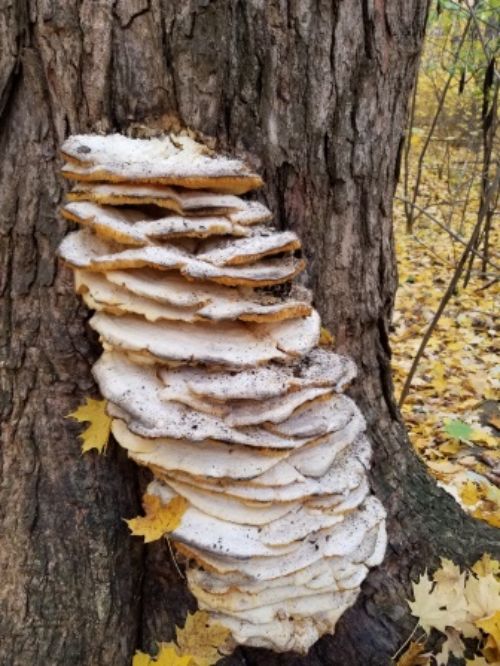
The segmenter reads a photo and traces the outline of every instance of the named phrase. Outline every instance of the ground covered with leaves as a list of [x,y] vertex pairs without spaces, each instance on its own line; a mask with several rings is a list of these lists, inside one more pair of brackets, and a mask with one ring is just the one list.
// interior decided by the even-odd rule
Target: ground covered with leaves
[[[427,345],[402,410],[414,447],[440,482],[476,516],[500,527],[500,493],[497,485],[500,456],[498,432],[500,421],[496,400],[499,386],[499,367],[497,325],[500,283],[491,284],[478,274],[473,274],[467,288],[459,287],[449,303]],[[396,218],[396,240],[399,274],[399,280],[392,336],[393,365],[396,394],[400,393],[422,337],[434,314],[453,272],[457,254],[461,248],[460,244],[451,242],[449,235],[429,220],[419,219],[413,234],[406,235],[403,218],[400,213]]]
[[500,528],[500,440],[498,318],[500,299],[500,257],[498,159],[500,149],[498,112],[499,86],[494,84],[495,62],[500,50],[498,35],[499,4],[484,0],[472,4],[443,0],[432,4],[416,90],[412,103],[394,212],[399,280],[392,331],[393,370],[397,398],[401,395],[414,358],[458,266],[462,254],[474,231],[478,232],[472,264],[470,254],[450,298],[420,358],[402,409],[413,445],[437,480],[474,516]]

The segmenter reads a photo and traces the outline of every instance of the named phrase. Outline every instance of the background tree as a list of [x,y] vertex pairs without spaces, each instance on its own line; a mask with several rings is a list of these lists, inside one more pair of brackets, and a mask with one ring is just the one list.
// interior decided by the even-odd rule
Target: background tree
[[0,113],[2,260],[0,264],[2,365],[1,402],[3,430],[0,553],[0,663],[12,666],[127,665],[136,646],[150,649],[155,641],[171,639],[173,623],[180,623],[190,602],[164,542],[145,549],[129,535],[121,519],[138,513],[138,474],[114,446],[104,458],[80,455],[76,426],[63,418],[93,389],[89,369],[97,354],[96,342],[84,324],[89,314],[73,294],[69,271],[59,266],[54,252],[68,225],[55,215],[63,194],[57,146],[71,132],[127,130],[137,123],[164,130],[186,125],[216,139],[218,147],[248,157],[268,183],[261,195],[276,213],[277,224],[290,226],[302,236],[309,264],[305,279],[314,290],[317,305],[340,350],[351,353],[361,367],[355,393],[369,421],[376,453],[371,484],[389,511],[390,544],[384,565],[370,574],[357,605],[342,618],[335,637],[324,637],[306,658],[273,655],[264,651],[240,650],[224,662],[233,665],[385,665],[414,627],[405,602],[409,579],[442,555],[469,562],[495,545],[493,529],[472,520],[428,478],[410,448],[393,399],[387,334],[396,283],[391,224],[391,210],[407,107],[423,38],[427,0],[278,1],[191,0],[181,3],[162,0],[5,0],[0,5]]

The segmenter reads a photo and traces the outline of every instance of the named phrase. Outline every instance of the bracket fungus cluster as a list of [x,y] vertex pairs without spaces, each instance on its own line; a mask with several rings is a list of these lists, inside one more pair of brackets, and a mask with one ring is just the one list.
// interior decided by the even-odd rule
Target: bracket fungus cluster
[[186,561],[188,586],[203,610],[230,630],[235,644],[305,652],[323,633],[332,632],[340,615],[353,604],[369,568],[381,562],[385,548],[385,511],[370,493],[366,477],[371,458],[363,416],[344,390],[357,374],[353,361],[320,344],[320,321],[306,290],[290,283],[304,267],[297,234],[268,226],[271,214],[264,205],[238,196],[261,185],[261,178],[240,161],[216,155],[189,138],[132,139],[121,136],[71,136],[62,147],[65,177],[75,182],[61,214],[81,227],[64,238],[59,251],[64,262],[74,270],[76,290],[95,313],[89,323],[99,334],[104,351],[92,370],[113,421],[113,436],[134,461],[151,469],[154,477],[147,490],[165,503],[180,495],[189,505],[170,538]]

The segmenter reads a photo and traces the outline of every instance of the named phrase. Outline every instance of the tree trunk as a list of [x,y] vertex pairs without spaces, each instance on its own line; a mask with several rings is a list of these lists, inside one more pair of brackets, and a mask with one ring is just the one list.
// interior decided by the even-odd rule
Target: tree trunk
[[64,416],[94,390],[89,370],[99,350],[85,323],[89,314],[73,294],[71,272],[57,265],[56,248],[68,227],[55,213],[64,193],[57,147],[70,132],[127,130],[136,123],[163,129],[187,125],[216,140],[219,147],[249,158],[266,180],[261,196],[276,214],[277,225],[289,226],[301,234],[309,262],[305,280],[314,290],[317,306],[340,349],[353,355],[361,370],[354,394],[368,419],[375,450],[372,487],[389,511],[390,543],[384,565],[371,573],[356,606],[344,615],[334,637],[324,637],[306,657],[275,655],[261,650],[241,649],[223,662],[227,665],[362,666],[386,664],[414,627],[406,602],[409,580],[443,555],[465,563],[496,547],[494,530],[465,516],[452,499],[436,487],[410,449],[392,394],[388,329],[396,282],[391,210],[408,99],[423,38],[427,0],[184,0],[0,0],[0,141],[1,291],[4,301],[1,318],[2,390],[0,403],[3,427],[0,554],[0,665],[5,666],[127,666],[136,647],[150,650],[158,640],[169,640],[192,602],[171,561],[166,542],[145,548],[129,532],[121,519],[139,513],[139,474],[114,445],[105,456],[81,455],[76,426]]

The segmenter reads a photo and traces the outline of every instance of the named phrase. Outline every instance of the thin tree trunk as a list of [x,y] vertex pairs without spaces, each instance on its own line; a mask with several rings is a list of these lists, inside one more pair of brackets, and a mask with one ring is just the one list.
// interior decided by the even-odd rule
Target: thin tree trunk
[[296,229],[303,238],[309,264],[305,279],[315,290],[316,303],[340,350],[353,354],[361,369],[355,392],[368,419],[375,448],[372,486],[389,511],[390,544],[384,565],[370,574],[357,605],[342,618],[335,636],[322,639],[305,659],[246,649],[225,660],[226,665],[384,666],[414,626],[405,602],[409,579],[442,555],[465,563],[496,547],[494,530],[469,518],[428,478],[410,448],[393,399],[388,330],[396,283],[391,217],[392,199],[406,112],[424,31],[427,0],[300,0],[185,0],[0,0],[0,182],[2,319],[2,462],[0,556],[0,664],[7,666],[128,666],[135,648],[151,649],[158,640],[168,640],[191,602],[171,561],[166,542],[145,548],[129,535],[121,518],[138,513],[138,474],[114,446],[106,456],[80,455],[76,426],[63,417],[94,389],[89,371],[98,349],[85,323],[89,314],[73,294],[70,272],[58,265],[54,252],[68,225],[55,215],[63,194],[56,147],[71,132],[126,130],[136,123],[166,129],[184,124],[216,139],[220,148],[246,156],[262,173],[267,183],[261,195],[275,212],[278,224]]

